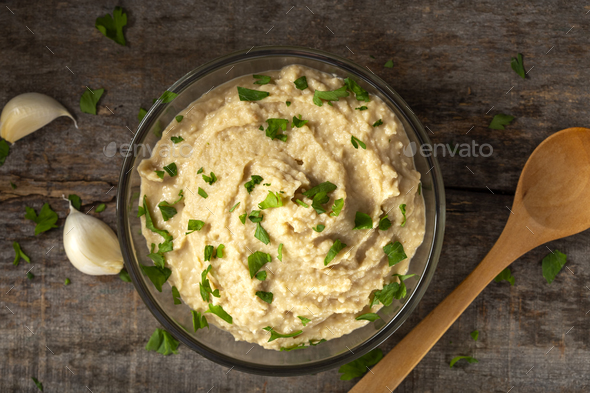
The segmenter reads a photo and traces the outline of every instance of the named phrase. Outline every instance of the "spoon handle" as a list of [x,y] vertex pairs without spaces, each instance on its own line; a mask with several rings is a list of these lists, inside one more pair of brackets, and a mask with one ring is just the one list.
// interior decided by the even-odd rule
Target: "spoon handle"
[[455,321],[487,285],[493,279],[504,269],[524,252],[515,251],[514,242],[511,248],[508,241],[510,236],[505,229],[495,245],[472,273],[407,335],[369,372],[348,392],[350,393],[383,392],[393,391],[413,369]]

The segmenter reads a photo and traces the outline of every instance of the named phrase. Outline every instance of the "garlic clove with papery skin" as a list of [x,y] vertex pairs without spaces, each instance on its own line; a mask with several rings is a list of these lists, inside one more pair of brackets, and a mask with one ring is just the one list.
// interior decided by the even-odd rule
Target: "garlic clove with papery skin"
[[5,105],[0,116],[0,136],[9,142],[13,143],[25,136],[39,129],[60,116],[69,116],[74,122],[77,129],[78,127],[76,121],[70,113],[57,101],[51,97],[38,93],[24,93],[13,98]]
[[70,212],[66,220],[64,228],[63,242],[67,257],[74,266],[83,273],[90,275],[111,275],[118,274],[123,267],[123,260],[117,236],[109,226],[99,219],[82,213],[75,209],[70,202]]

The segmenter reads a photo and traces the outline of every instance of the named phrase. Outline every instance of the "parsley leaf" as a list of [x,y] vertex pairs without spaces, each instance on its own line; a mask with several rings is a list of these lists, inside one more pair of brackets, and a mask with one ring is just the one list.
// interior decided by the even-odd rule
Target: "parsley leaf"
[[252,223],[258,223],[262,221],[264,216],[264,215],[261,214],[261,211],[257,210],[253,210],[248,217]]
[[237,87],[239,97],[240,101],[256,101],[261,100],[269,96],[270,94],[269,92],[254,90],[246,88],[241,87]]
[[10,150],[10,146],[9,145],[4,139],[0,139],[0,165],[1,167],[4,163],[9,154]]
[[504,280],[509,282],[512,285],[510,286],[514,285],[515,281],[515,280],[514,276],[512,276],[510,268],[509,267],[505,269],[494,278],[495,283],[496,282],[500,282]]
[[152,252],[147,256],[153,261],[155,266],[161,269],[165,268],[165,260],[162,254],[153,252],[153,248],[156,246],[152,242]]
[[232,212],[239,206],[241,202],[236,203],[232,208],[231,207],[229,211],[230,213]]
[[325,266],[329,264],[336,256],[339,252],[347,246],[347,245],[343,243],[338,239],[337,238],[334,242],[325,258],[324,263]]
[[144,194],[143,205],[143,211],[145,215],[146,228],[158,234],[163,237],[165,241],[159,244],[158,252],[167,252],[173,250],[173,238],[167,230],[161,230],[156,228],[153,223],[147,202],[146,196]]
[[299,330],[292,333],[286,334],[281,334],[276,332],[272,327],[268,326],[262,329],[265,330],[271,333],[271,336],[268,341],[269,342],[273,341],[278,338],[288,338],[295,337],[301,334],[303,330]]
[[373,126],[374,127],[376,127],[382,125],[383,123],[382,119],[380,119],[374,123]]
[[197,174],[200,174],[204,172],[204,168],[202,166],[197,172]]
[[293,125],[298,128],[299,128],[303,127],[307,122],[308,124],[308,120],[301,120],[301,115],[299,115],[299,118],[293,116]]
[[282,262],[282,257],[283,243],[280,243],[278,249],[278,254],[277,258]]
[[285,131],[288,124],[288,120],[286,119],[271,118],[266,120],[268,126],[265,131],[267,136],[272,139],[278,139],[285,142],[287,138],[287,134],[280,134],[279,132],[280,130]]
[[265,253],[258,251],[248,256],[248,264],[250,276],[252,278],[254,278],[255,274],[267,263],[271,262],[271,258],[270,254]]
[[171,274],[171,270],[165,267],[161,268],[157,266],[149,266],[141,265],[142,270],[148,277],[158,291],[162,293],[162,286],[167,280]]
[[406,204],[402,204],[398,206],[403,216],[403,219],[400,225],[402,227],[404,227],[406,223]]
[[127,16],[123,8],[115,6],[112,17],[109,13],[102,17],[98,17],[95,22],[95,27],[106,37],[114,41],[120,45],[125,46],[126,42],[123,31],[123,27],[127,25]]
[[210,172],[210,176],[205,175],[203,174],[202,176],[204,181],[210,185],[213,185],[217,180],[217,179],[216,175],[212,172]]
[[150,351],[154,351],[159,353],[165,356],[172,354],[178,354],[177,349],[179,345],[179,341],[177,340],[169,333],[166,330],[157,328],[152,335],[149,340],[145,348],[146,350]]
[[366,106],[362,106],[354,109],[356,110],[363,111],[368,109],[368,107]]
[[320,184],[303,193],[303,195],[309,198],[313,198],[317,193],[322,192],[329,193],[333,191],[338,187],[332,183],[328,181],[325,182]]
[[34,209],[27,206],[25,207],[26,211],[25,218],[33,221],[37,224],[35,227],[35,236],[41,233],[49,230],[53,228],[59,228],[55,224],[58,219],[58,215],[50,207],[48,203],[45,203],[42,207],[38,216]]
[[219,258],[223,258],[224,254],[224,250],[225,246],[224,244],[219,244],[216,251],[216,257]]
[[562,253],[557,250],[553,251],[555,252],[549,254],[543,259],[542,264],[542,270],[543,276],[550,285],[554,280],[557,275],[566,264],[566,255]]
[[180,136],[173,136],[172,135],[171,140],[174,144],[177,144],[185,140]]
[[322,205],[328,202],[330,198],[327,196],[326,192],[322,192],[324,191],[318,193],[313,197],[312,206],[318,215],[326,212],[326,210]]
[[254,78],[258,80],[252,83],[262,85],[268,84],[271,80],[271,78],[270,76],[260,75],[253,75]]
[[474,330],[474,331],[470,333],[471,338],[475,341],[477,341],[479,336],[479,332],[478,330]]
[[265,271],[259,271],[255,276],[258,280],[263,281],[267,278],[267,272]]
[[294,83],[297,89],[302,90],[303,90],[309,87],[308,86],[306,76],[302,76],[300,77],[294,81]]
[[321,107],[323,104],[322,100],[327,100],[330,104],[330,101],[339,101],[339,97],[345,97],[349,96],[346,85],[336,90],[332,91],[323,91],[315,90],[313,100],[314,104]]
[[68,197],[68,198],[71,202],[73,207],[77,210],[80,211],[81,209],[81,199],[78,195],[74,194],[70,194]]
[[369,102],[369,96],[368,92],[358,85],[355,81],[350,78],[345,78],[344,81],[348,89],[349,90],[355,94],[356,98],[358,101],[362,101]]
[[467,360],[470,364],[477,363],[478,363],[478,360],[470,356],[458,356],[454,358],[453,358],[450,363],[450,368],[452,368],[456,362],[463,359]]
[[198,187],[198,194],[202,197],[206,199],[207,197],[208,199],[208,195],[206,191],[205,191],[200,187]]
[[394,65],[392,60],[388,60],[384,65],[385,68],[393,68],[393,64]]
[[31,377],[31,378],[39,390],[43,392],[43,387],[42,383],[38,381],[35,377]]
[[340,198],[342,199],[339,199],[335,200],[334,204],[332,207],[332,211],[329,215],[329,216],[334,217],[339,216],[340,213],[344,205],[344,199]]
[[273,208],[282,207],[283,205],[282,199],[278,192],[276,193],[269,191],[267,196],[265,200],[258,204],[258,207],[262,210],[270,208]]
[[165,91],[159,98],[162,102],[163,103],[169,103],[173,101],[178,95],[179,94],[169,91]]
[[286,101],[286,105],[288,108],[291,104],[291,102],[290,101]]
[[175,119],[178,123],[182,121],[184,117],[185,116],[179,115],[175,117]]
[[132,281],[129,274],[124,267],[120,272],[119,275],[119,277],[122,281],[127,282],[132,282]]
[[385,215],[384,217],[380,219],[379,224],[379,226],[378,226],[380,230],[386,230],[390,228],[392,224],[388,217],[388,215]]
[[320,233],[325,229],[325,225],[321,224],[318,224],[316,229],[316,227],[312,227],[313,230],[319,233]]
[[90,89],[86,89],[82,95],[80,102],[80,108],[82,112],[90,114],[96,115],[96,107],[99,100],[104,93],[104,89],[98,89],[94,90]]
[[96,213],[100,213],[104,211],[106,209],[106,205],[103,203],[104,204],[99,204],[96,209]]
[[301,321],[304,327],[305,327],[307,323],[311,322],[311,319],[306,318],[302,316],[297,316]]
[[498,130],[504,130],[506,126],[510,124],[514,119],[514,117],[510,115],[503,114],[499,114],[495,115],[490,124],[487,128]]
[[35,277],[33,273],[29,271],[26,275],[28,279],[32,280]]
[[177,209],[170,205],[165,201],[163,201],[158,204],[158,208],[160,209],[164,221],[167,221],[175,215],[177,214]]
[[526,79],[526,75],[523,63],[523,55],[520,53],[518,53],[516,58],[511,58],[511,67],[518,75],[524,79]]
[[209,280],[207,276],[212,269],[212,265],[209,265],[201,274],[201,283],[199,283],[199,287],[201,296],[204,301],[210,302],[210,294],[218,298],[220,297],[219,288],[213,291]]
[[259,291],[258,290],[255,294],[263,301],[269,304],[271,304],[273,300],[273,293],[269,292]]
[[215,250],[214,246],[210,245],[206,245],[204,251],[204,261],[210,261],[214,254]]
[[204,314],[202,316],[200,312],[193,310],[191,310],[193,324],[194,332],[195,332],[199,329],[205,328],[206,326],[209,330],[209,325],[207,320]]
[[[10,183],[11,187],[13,190],[17,188],[17,185],[15,183],[11,182]],[[1,167],[1,163],[0,165]]]
[[247,215],[247,213],[245,213],[241,215],[240,214],[239,218],[243,225],[244,224],[245,224],[246,219]]
[[378,319],[380,319],[380,317],[378,314],[374,313],[367,313],[360,315],[354,319],[359,320],[361,320],[374,321]]
[[175,305],[181,304],[180,295],[178,289],[174,286],[172,286],[172,292],[173,300]]
[[305,208],[309,208],[309,205],[305,203],[299,199],[296,199],[295,202]]
[[233,318],[223,309],[221,305],[214,305],[210,303],[209,306],[209,310],[204,312],[208,313],[212,313],[216,315],[225,321],[230,324],[233,324]]
[[15,253],[15,258],[13,262],[13,265],[17,266],[19,263],[21,258],[27,262],[30,263],[30,259],[22,250],[19,243],[15,241],[13,242],[13,246]]
[[185,235],[187,235],[192,233],[195,231],[199,231],[203,228],[205,224],[203,221],[199,220],[189,219],[188,226],[187,230],[190,232],[186,232]]
[[70,284],[71,282],[72,281],[68,278],[66,278],[64,282],[64,286],[66,286]]
[[173,177],[177,175],[178,171],[176,163],[173,162],[162,168],[169,174],[169,176]]
[[145,116],[146,116],[147,112],[145,109],[140,107],[140,109],[137,117],[140,122],[142,121]]
[[367,229],[372,229],[373,225],[372,218],[367,214],[360,212],[356,211],[355,222],[355,226],[352,230]]
[[248,192],[250,194],[256,185],[260,184],[263,180],[264,179],[260,176],[256,175],[252,175],[251,178],[252,179],[244,184],[244,185]]
[[407,258],[407,256],[404,251],[403,246],[398,240],[394,243],[388,243],[383,249],[388,258],[389,262],[389,266],[392,266]]
[[354,378],[361,377],[369,370],[369,367],[371,367],[378,363],[383,357],[383,353],[380,348],[376,348],[368,353],[353,361],[344,365],[339,368],[338,372],[342,374],[340,377],[341,380],[350,380]]
[[257,224],[256,222],[256,227],[254,236],[266,245],[270,244],[270,239],[268,233],[261,225],[259,221]]
[[157,176],[161,179],[165,178],[164,177],[166,172],[165,171],[161,171],[157,170],[155,172]]
[[359,139],[354,136],[351,136],[351,142],[355,149],[359,149],[358,148],[360,144],[361,148],[366,149],[366,144]]

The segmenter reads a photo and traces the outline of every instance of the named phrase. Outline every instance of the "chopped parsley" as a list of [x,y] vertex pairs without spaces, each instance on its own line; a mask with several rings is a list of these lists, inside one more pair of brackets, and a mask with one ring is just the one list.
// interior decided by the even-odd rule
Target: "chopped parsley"
[[33,273],[29,271],[26,275],[28,279],[32,280],[35,277]]
[[252,279],[260,269],[267,263],[271,262],[271,258],[270,254],[265,253],[257,251],[248,256],[248,264],[250,276]]
[[221,305],[214,305],[210,303],[209,306],[209,310],[205,311],[207,313],[212,313],[216,315],[225,321],[230,324],[233,324],[233,318],[223,309]]
[[319,233],[320,233],[325,229],[325,225],[321,224],[318,224],[317,227],[312,227],[313,230]]
[[173,300],[175,305],[181,304],[180,295],[179,291],[178,290],[175,286],[172,286],[172,292]]
[[323,104],[322,100],[326,100],[329,104],[332,101],[339,101],[339,98],[349,96],[346,85],[336,90],[330,91],[323,91],[315,90],[313,100],[314,104],[321,107]]
[[253,210],[248,217],[252,223],[258,223],[262,221],[264,216],[260,213],[262,212],[258,210]]
[[255,81],[254,84],[263,85],[270,83],[271,79],[271,77],[270,76],[260,75],[253,75],[253,78],[258,80]]
[[33,377],[31,377],[31,378],[35,384],[38,389],[43,392],[43,386],[41,382],[39,382],[37,378]]
[[291,102],[290,101],[286,101],[286,105],[288,108],[291,104]]
[[167,172],[169,176],[173,177],[177,175],[178,172],[176,163],[173,162],[162,168]]
[[360,212],[357,211],[355,217],[355,226],[352,230],[368,229],[372,229],[373,225],[372,218],[367,214]]
[[142,270],[148,277],[158,291],[162,293],[162,286],[167,280],[171,276],[171,271],[169,268],[156,266],[149,266],[141,265]]
[[163,103],[169,103],[173,101],[178,95],[179,94],[169,91],[165,91],[159,98],[162,102]]
[[55,224],[58,219],[58,215],[51,208],[47,202],[42,207],[38,216],[33,208],[26,206],[25,209],[26,211],[25,218],[32,221],[36,222],[35,231],[35,235],[45,232],[53,228],[59,228]]
[[309,208],[309,205],[305,203],[299,199],[296,199],[295,202],[305,208]]
[[66,278],[64,282],[64,286],[66,286],[70,284],[71,282],[72,281],[68,278]]
[[161,179],[165,178],[164,177],[166,172],[165,171],[161,171],[157,170],[155,172],[157,176]]
[[362,101],[369,102],[369,93],[361,87],[353,80],[351,78],[347,78],[345,79],[344,80],[345,84],[350,91],[355,94],[355,96],[358,101]]
[[259,130],[263,131],[264,129],[265,128],[261,125],[260,127],[259,125]]
[[[3,139],[0,139],[0,165],[1,167],[4,163],[10,152],[10,147],[8,143]],[[14,190],[17,187],[13,187]]]
[[279,133],[280,130],[285,131],[288,124],[289,123],[287,119],[270,118],[266,120],[268,126],[265,131],[267,136],[272,139],[278,139],[284,142],[287,140],[287,135]]
[[73,207],[77,210],[80,211],[81,209],[81,199],[78,195],[74,194],[70,194],[68,197],[68,198],[71,202]]
[[237,87],[239,97],[240,101],[256,101],[261,100],[269,96],[271,94],[270,93],[263,91],[254,90],[246,88],[241,87]]
[[206,199],[207,197],[208,199],[208,195],[206,191],[205,191],[200,187],[198,187],[198,194],[202,197]]
[[266,245],[270,244],[270,239],[268,234],[266,230],[261,226],[260,222],[257,222],[254,236]]
[[206,245],[204,251],[204,261],[210,261],[214,254],[215,250],[214,246],[210,245]]
[[354,148],[357,150],[360,144],[361,148],[366,149],[366,144],[359,139],[354,136],[351,136],[351,142]]
[[209,329],[209,325],[207,320],[204,314],[202,316],[200,312],[193,310],[191,310],[193,325],[194,331],[195,333],[198,329],[202,329],[206,327]]
[[263,329],[271,333],[271,335],[268,341],[269,342],[273,341],[278,338],[288,338],[295,337],[301,334],[302,334],[302,330],[299,330],[292,333],[286,334],[281,334],[276,332],[272,327],[268,326],[264,328]]
[[543,276],[550,285],[554,280],[557,275],[565,265],[567,261],[566,262],[567,256],[557,250],[554,251],[543,258],[542,263],[542,272]]
[[388,258],[389,266],[392,266],[407,258],[407,256],[404,251],[403,246],[398,240],[394,243],[388,243],[383,249]]
[[86,89],[82,95],[80,101],[80,108],[82,112],[90,114],[96,115],[96,108],[97,104],[104,92],[104,89],[99,89],[94,90],[90,89]]
[[224,250],[225,246],[224,244],[219,244],[216,251],[216,257],[219,258],[223,258],[224,254]]
[[354,109],[356,110],[363,111],[368,109],[368,107],[366,106],[362,106]]
[[132,281],[129,274],[124,267],[120,272],[119,274],[119,278],[123,281],[126,282],[130,282]]
[[508,281],[511,285],[511,286],[515,284],[515,279],[513,275],[512,276],[511,271],[509,267],[505,269],[497,275],[494,279],[495,282]]
[[265,200],[258,204],[258,207],[262,210],[270,208],[273,208],[282,207],[283,205],[282,199],[278,192],[276,193],[271,192],[273,191],[269,191],[267,196]]
[[308,120],[301,120],[301,115],[297,115],[300,117],[298,118],[294,116],[293,117],[293,125],[298,128],[299,128],[303,127],[307,122],[308,124]]
[[283,243],[280,243],[278,249],[278,254],[277,258],[282,262],[282,257]]
[[144,120],[142,119],[146,116],[147,112],[145,109],[140,107],[140,109],[137,117],[139,121]]
[[330,249],[324,260],[324,264],[325,266],[329,264],[336,256],[339,252],[347,246],[347,245],[343,243],[338,239],[336,239]]
[[230,213],[232,212],[239,206],[241,202],[236,203],[232,208],[231,207],[229,211]]
[[514,119],[514,117],[513,116],[500,113],[500,114],[495,115],[490,124],[487,128],[498,130],[504,130],[506,126],[510,124]]
[[106,205],[103,203],[98,205],[95,211],[98,213],[99,213],[103,212],[106,208]]
[[380,219],[378,228],[381,230],[386,230],[390,228],[392,224],[388,217],[388,215],[385,215],[384,217]]
[[244,224],[245,224],[246,219],[247,215],[247,213],[245,213],[241,215],[240,214],[239,218],[243,225]]
[[304,195],[309,198],[313,198],[317,193],[322,192],[329,193],[333,191],[338,187],[332,183],[328,181],[325,182],[320,184],[303,193],[303,195]]
[[216,175],[212,172],[210,172],[210,176],[205,175],[203,174],[202,176],[204,181],[210,185],[213,185],[217,180],[217,179]]
[[393,64],[394,65],[392,60],[388,60],[384,65],[385,68],[393,68]]
[[204,172],[204,168],[202,166],[197,172],[197,174],[200,174]]
[[123,8],[117,6],[114,8],[113,15],[107,14],[102,17],[98,17],[95,22],[95,27],[106,37],[114,41],[118,44],[123,46],[127,45],[123,31],[123,27],[127,25],[127,16]]
[[472,364],[474,363],[478,363],[478,360],[470,356],[458,356],[454,358],[453,358],[450,363],[450,368],[452,368],[457,361],[464,359],[468,361],[468,363]]
[[263,281],[267,278],[267,272],[265,271],[259,271],[255,276],[258,280]]
[[342,199],[339,199],[335,200],[334,204],[332,207],[332,211],[329,215],[329,216],[334,217],[340,216],[339,215],[344,205],[344,199],[340,198]]
[[269,304],[271,304],[273,300],[273,293],[269,292],[259,291],[258,290],[255,294],[263,301]]
[[152,335],[149,340],[145,348],[146,350],[150,351],[154,351],[159,353],[165,356],[172,354],[178,354],[177,349],[179,345],[179,341],[177,340],[169,333],[166,330],[157,328]]
[[402,204],[398,206],[403,216],[403,219],[400,225],[402,227],[404,227],[406,223],[406,204]]
[[382,125],[383,123],[382,119],[380,119],[374,123],[373,126],[374,127],[376,127]]
[[300,77],[294,81],[294,83],[297,89],[302,90],[303,90],[309,87],[308,86],[306,76],[302,76]]
[[205,224],[202,220],[189,219],[188,226],[187,230],[190,231],[185,233],[185,235],[191,234],[192,233],[196,231],[200,231],[204,226]]
[[175,117],[175,119],[179,124],[183,119],[184,117],[181,115],[179,115]]
[[421,191],[422,187],[421,181],[418,185],[418,189],[417,191],[418,195],[421,195]]
[[171,204],[165,200],[161,202],[157,205],[160,210],[164,221],[167,221],[175,215],[177,214],[177,210],[172,206],[180,202],[183,198],[183,190],[180,190],[179,194],[179,199],[178,199],[174,202]]
[[326,212],[326,210],[322,205],[328,202],[330,198],[329,197],[326,192],[323,191],[318,193],[313,197],[312,206],[318,215]]
[[477,341],[479,336],[479,330],[474,330],[474,331],[470,333],[471,338],[475,341]]
[[252,175],[251,178],[252,179],[244,184],[244,185],[247,190],[249,194],[253,191],[254,187],[259,184],[263,181],[263,178],[260,176],[256,175]]
[[201,274],[201,283],[199,283],[199,287],[201,296],[204,301],[210,302],[210,295],[220,298],[219,289],[213,291],[208,278],[207,277],[212,268],[212,265],[209,265]]
[[154,226],[153,221],[150,214],[146,196],[144,194],[143,203],[143,211],[145,215],[146,227],[153,232],[158,234],[163,237],[165,241],[159,244],[158,252],[161,253],[171,251],[173,248],[173,238],[167,230],[162,230],[158,229]]
[[374,313],[367,313],[360,315],[354,319],[359,320],[361,320],[374,321],[378,319],[380,319],[380,317],[378,314]]
[[[17,188],[17,185],[15,183],[11,182],[10,183],[11,187],[13,190]],[[2,165],[0,162],[0,166]]]
[[521,78],[526,79],[526,75],[523,62],[523,55],[520,53],[518,53],[516,58],[511,58],[511,67]]
[[174,144],[177,144],[185,140],[180,136],[173,136],[172,135],[171,140]]
[[373,366],[379,362],[383,357],[383,353],[380,348],[376,348],[366,354],[355,360],[340,367],[338,372],[342,374],[340,377],[341,380],[350,380],[354,378],[361,377]]
[[15,253],[15,258],[13,262],[13,265],[17,266],[19,263],[21,258],[27,262],[30,263],[30,259],[22,250],[19,243],[15,241],[13,242],[13,246]]

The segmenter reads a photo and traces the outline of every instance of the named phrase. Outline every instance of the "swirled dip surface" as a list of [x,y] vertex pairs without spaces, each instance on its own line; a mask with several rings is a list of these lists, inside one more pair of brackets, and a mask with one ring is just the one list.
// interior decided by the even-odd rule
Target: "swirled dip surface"
[[[238,340],[244,340],[275,350],[339,337],[370,322],[354,319],[362,314],[378,312],[382,303],[369,307],[375,292],[391,282],[400,282],[392,274],[406,272],[411,259],[424,237],[424,206],[419,191],[420,175],[402,151],[409,141],[398,118],[378,97],[370,96],[370,102],[358,101],[353,94],[319,106],[313,103],[314,90],[333,91],[344,86],[344,80],[306,67],[291,65],[280,70],[262,73],[271,77],[270,83],[258,86],[252,76],[241,77],[215,88],[187,107],[180,122],[174,120],[164,131],[150,158],[140,164],[142,203],[144,194],[155,227],[169,232],[174,239],[173,250],[161,254],[172,273],[167,283],[176,286],[184,303],[202,313],[209,309],[209,303],[220,307],[233,318],[231,324],[211,312],[204,314],[209,322],[229,332]],[[319,215],[304,192],[328,181],[338,187],[327,194],[329,201],[321,205],[327,211]],[[269,254],[271,261],[258,270],[268,273],[264,281],[251,277],[247,258],[257,251]],[[267,119],[289,119],[284,141],[267,137]],[[268,234],[270,242],[266,244],[255,236],[257,224],[248,219],[243,224],[239,216],[259,209],[263,217],[259,224]],[[391,266],[383,247],[396,241],[402,244],[407,258]],[[259,101],[240,101],[237,86],[271,93]],[[219,297],[210,296],[207,303],[201,294],[202,272],[211,265],[207,277],[213,290],[219,289]],[[185,198],[173,206],[178,212],[166,221],[157,205],[164,201],[173,204],[182,189]],[[170,137],[183,137],[182,143],[192,146],[192,154],[163,154],[174,145]],[[270,191],[281,196],[282,206],[262,210],[257,206],[268,197]],[[357,211],[369,215],[374,229],[354,229]],[[205,261],[205,246],[217,247],[224,244],[223,257]],[[146,228],[144,219],[143,233],[149,245],[162,243],[164,237]],[[325,259],[336,239],[347,245],[325,266]],[[293,338],[279,338],[269,342],[270,334],[266,326],[281,334],[303,333]],[[190,219],[205,222],[202,229],[186,234]],[[249,193],[245,185],[254,175],[264,178]],[[293,81],[305,75],[309,87],[299,91]],[[173,162],[177,165],[177,175],[157,173]],[[343,199],[344,205],[339,215],[331,214],[335,200]],[[392,225],[386,230],[376,228],[386,213]],[[260,291],[274,294],[270,304],[255,294]],[[291,124],[293,116],[309,121],[299,128]],[[351,142],[352,135],[367,146],[355,148]],[[217,180],[210,185],[203,177],[212,172]],[[282,261],[277,257],[280,243],[282,247]],[[315,230],[319,225],[326,226],[320,233]],[[310,320],[305,326],[299,316]],[[406,223],[401,208],[405,203]],[[300,199],[308,208],[296,203]]]

